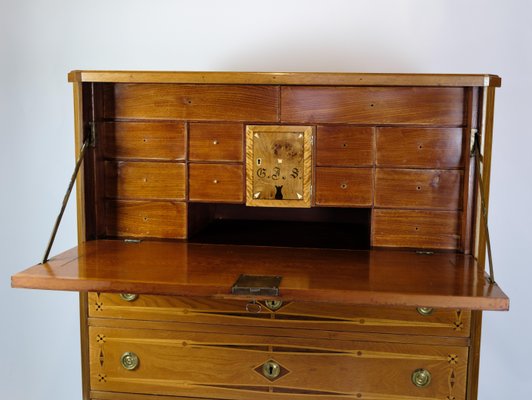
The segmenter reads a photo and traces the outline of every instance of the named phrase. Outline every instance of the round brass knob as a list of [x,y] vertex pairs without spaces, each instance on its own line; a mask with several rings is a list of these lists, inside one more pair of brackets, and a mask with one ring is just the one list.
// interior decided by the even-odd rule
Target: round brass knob
[[272,360],[270,360],[263,364],[262,369],[263,374],[266,378],[270,379],[274,379],[278,377],[280,375],[281,369],[280,365],[276,362]]
[[216,179],[214,179],[213,182],[215,184],[219,183],[220,182]]
[[433,308],[427,307],[418,307],[417,310],[418,313],[424,316],[427,316],[432,314],[433,312]]
[[217,145],[219,143],[218,140],[213,140],[212,144],[213,142],[213,145]]
[[266,300],[264,303],[270,310],[275,311],[279,309],[283,304],[284,303],[280,300]]
[[127,370],[133,370],[137,368],[139,364],[139,360],[138,355],[132,352],[125,352],[121,357],[120,362],[123,368]]
[[138,294],[130,293],[121,293],[120,296],[121,299],[128,302],[132,302],[136,300],[138,298]]
[[431,374],[428,370],[424,369],[416,369],[412,374],[411,378],[414,385],[421,388],[427,387],[430,384],[431,380]]

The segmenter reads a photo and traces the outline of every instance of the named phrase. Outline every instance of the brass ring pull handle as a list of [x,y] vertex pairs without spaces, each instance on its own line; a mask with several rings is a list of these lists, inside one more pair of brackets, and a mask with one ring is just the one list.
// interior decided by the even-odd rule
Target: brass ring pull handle
[[138,298],[138,294],[128,293],[121,293],[120,296],[121,299],[128,302],[132,302],[136,300]]
[[120,361],[121,364],[124,369],[129,370],[134,370],[138,367],[139,363],[139,360],[138,355],[132,352],[126,352],[121,356]]
[[431,374],[428,370],[424,369],[417,369],[412,373],[411,380],[412,378],[412,383],[417,387],[422,388],[426,387],[430,384],[431,380]]
[[420,315],[427,316],[432,314],[434,310],[432,309],[434,308],[426,307],[419,307],[418,306],[417,311]]
[[252,301],[248,303],[247,302],[245,309],[246,307],[246,311],[252,313],[259,313],[262,311],[262,307],[260,303],[257,303],[256,301]]
[[282,307],[283,303],[282,300],[266,300],[264,303],[268,309],[272,310],[270,311],[275,311]]
[[272,360],[270,360],[263,364],[262,368],[262,372],[264,376],[268,379],[272,380],[276,378],[280,375],[281,371],[281,369],[280,365],[276,362]]

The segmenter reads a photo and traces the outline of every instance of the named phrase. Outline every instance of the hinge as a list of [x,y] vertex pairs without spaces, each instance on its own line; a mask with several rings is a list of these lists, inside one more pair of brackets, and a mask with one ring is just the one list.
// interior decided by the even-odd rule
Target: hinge
[[89,121],[90,131],[89,140],[89,144],[91,147],[95,147],[96,145],[97,134],[96,133],[96,122],[92,121],[90,123]]

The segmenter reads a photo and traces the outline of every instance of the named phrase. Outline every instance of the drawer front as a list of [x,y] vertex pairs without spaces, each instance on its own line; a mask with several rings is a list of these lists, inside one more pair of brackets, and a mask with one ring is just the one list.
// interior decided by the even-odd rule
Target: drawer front
[[449,210],[456,210],[461,209],[462,201],[463,172],[454,170],[416,170],[384,169],[377,168],[376,172],[375,193],[375,207],[394,208],[428,209]]
[[315,201],[316,205],[331,206],[335,205],[344,206],[368,207],[372,205],[373,199],[373,170],[369,168],[343,168],[319,167],[314,171],[316,172],[315,183],[316,188]]
[[369,166],[373,165],[374,154],[373,150],[374,144],[374,128],[367,128],[347,126],[319,126],[317,130],[316,161],[318,166]]
[[278,114],[279,88],[274,86],[210,85],[154,84],[136,84],[110,84],[105,86],[104,93],[104,117],[109,118],[197,120],[224,121],[230,120],[237,121],[273,122],[277,120]]
[[455,250],[459,248],[460,244],[461,220],[461,212],[443,211],[424,211],[390,210],[375,209],[373,213],[373,238],[372,242],[373,246],[414,248],[443,249]]
[[259,302],[261,308],[259,313],[255,308],[246,311],[246,301],[152,295],[139,295],[127,300],[117,294],[89,293],[89,317],[114,318],[137,320],[165,321],[227,325],[239,325],[315,330],[386,333],[419,335],[467,337],[470,331],[470,311],[435,309],[428,312],[421,312],[414,308],[398,308],[342,305],[319,303],[295,302],[275,303]]
[[464,125],[464,88],[392,87],[281,87],[281,121],[293,123],[349,123],[372,124],[399,124],[440,125]]
[[460,128],[416,128],[391,127],[377,129],[377,166],[433,168],[461,168],[464,164],[464,131]]
[[110,122],[103,124],[103,150],[104,156],[108,158],[131,159],[179,160],[185,159],[185,127],[184,123],[178,122],[167,123],[153,122]]
[[243,159],[243,125],[229,123],[225,124],[217,123],[191,123],[189,127],[189,159],[193,161],[232,161],[241,162]]
[[218,202],[225,202],[242,203],[244,200],[243,165],[213,164],[189,164],[189,201],[195,201]]
[[[417,345],[262,336],[233,335],[229,334],[91,327],[89,331],[90,355],[90,382],[92,390],[235,399],[294,399],[303,398],[308,399],[361,398],[371,393],[373,398],[441,399],[450,398],[461,400],[465,398],[467,347]],[[427,387],[417,387],[411,379],[414,372],[421,369],[429,371],[431,378]],[[129,369],[122,366],[121,359]]]
[[105,164],[105,191],[107,197],[126,199],[162,199],[185,200],[185,172],[186,168],[184,163],[140,162],[127,162],[123,161],[115,162],[107,161]]
[[106,200],[106,235],[113,237],[119,236],[126,237],[180,238],[186,238],[187,232],[187,212],[186,203],[167,201],[144,201],[122,200]]

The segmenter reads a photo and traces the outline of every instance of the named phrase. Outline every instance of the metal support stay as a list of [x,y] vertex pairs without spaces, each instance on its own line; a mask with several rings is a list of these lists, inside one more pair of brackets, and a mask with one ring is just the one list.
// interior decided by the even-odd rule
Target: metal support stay
[[94,124],[92,124],[91,135],[84,141],[80,150],[78,156],[75,167],[68,186],[65,196],[64,196],[60,211],[56,219],[49,241],[42,260],[43,264],[47,262],[53,244],[60,224],[70,196],[72,190],[78,174],[86,152],[89,146],[94,143],[95,135]]
[[481,215],[484,226],[486,236],[486,240],[489,269],[489,275],[488,279],[491,284],[495,283],[493,262],[492,255],[488,223],[488,216],[486,204],[486,196],[484,190],[484,183],[481,171],[480,172],[482,156],[480,145],[480,136],[475,129],[472,136],[471,156],[475,158],[475,173],[478,185],[480,195],[481,207]]

